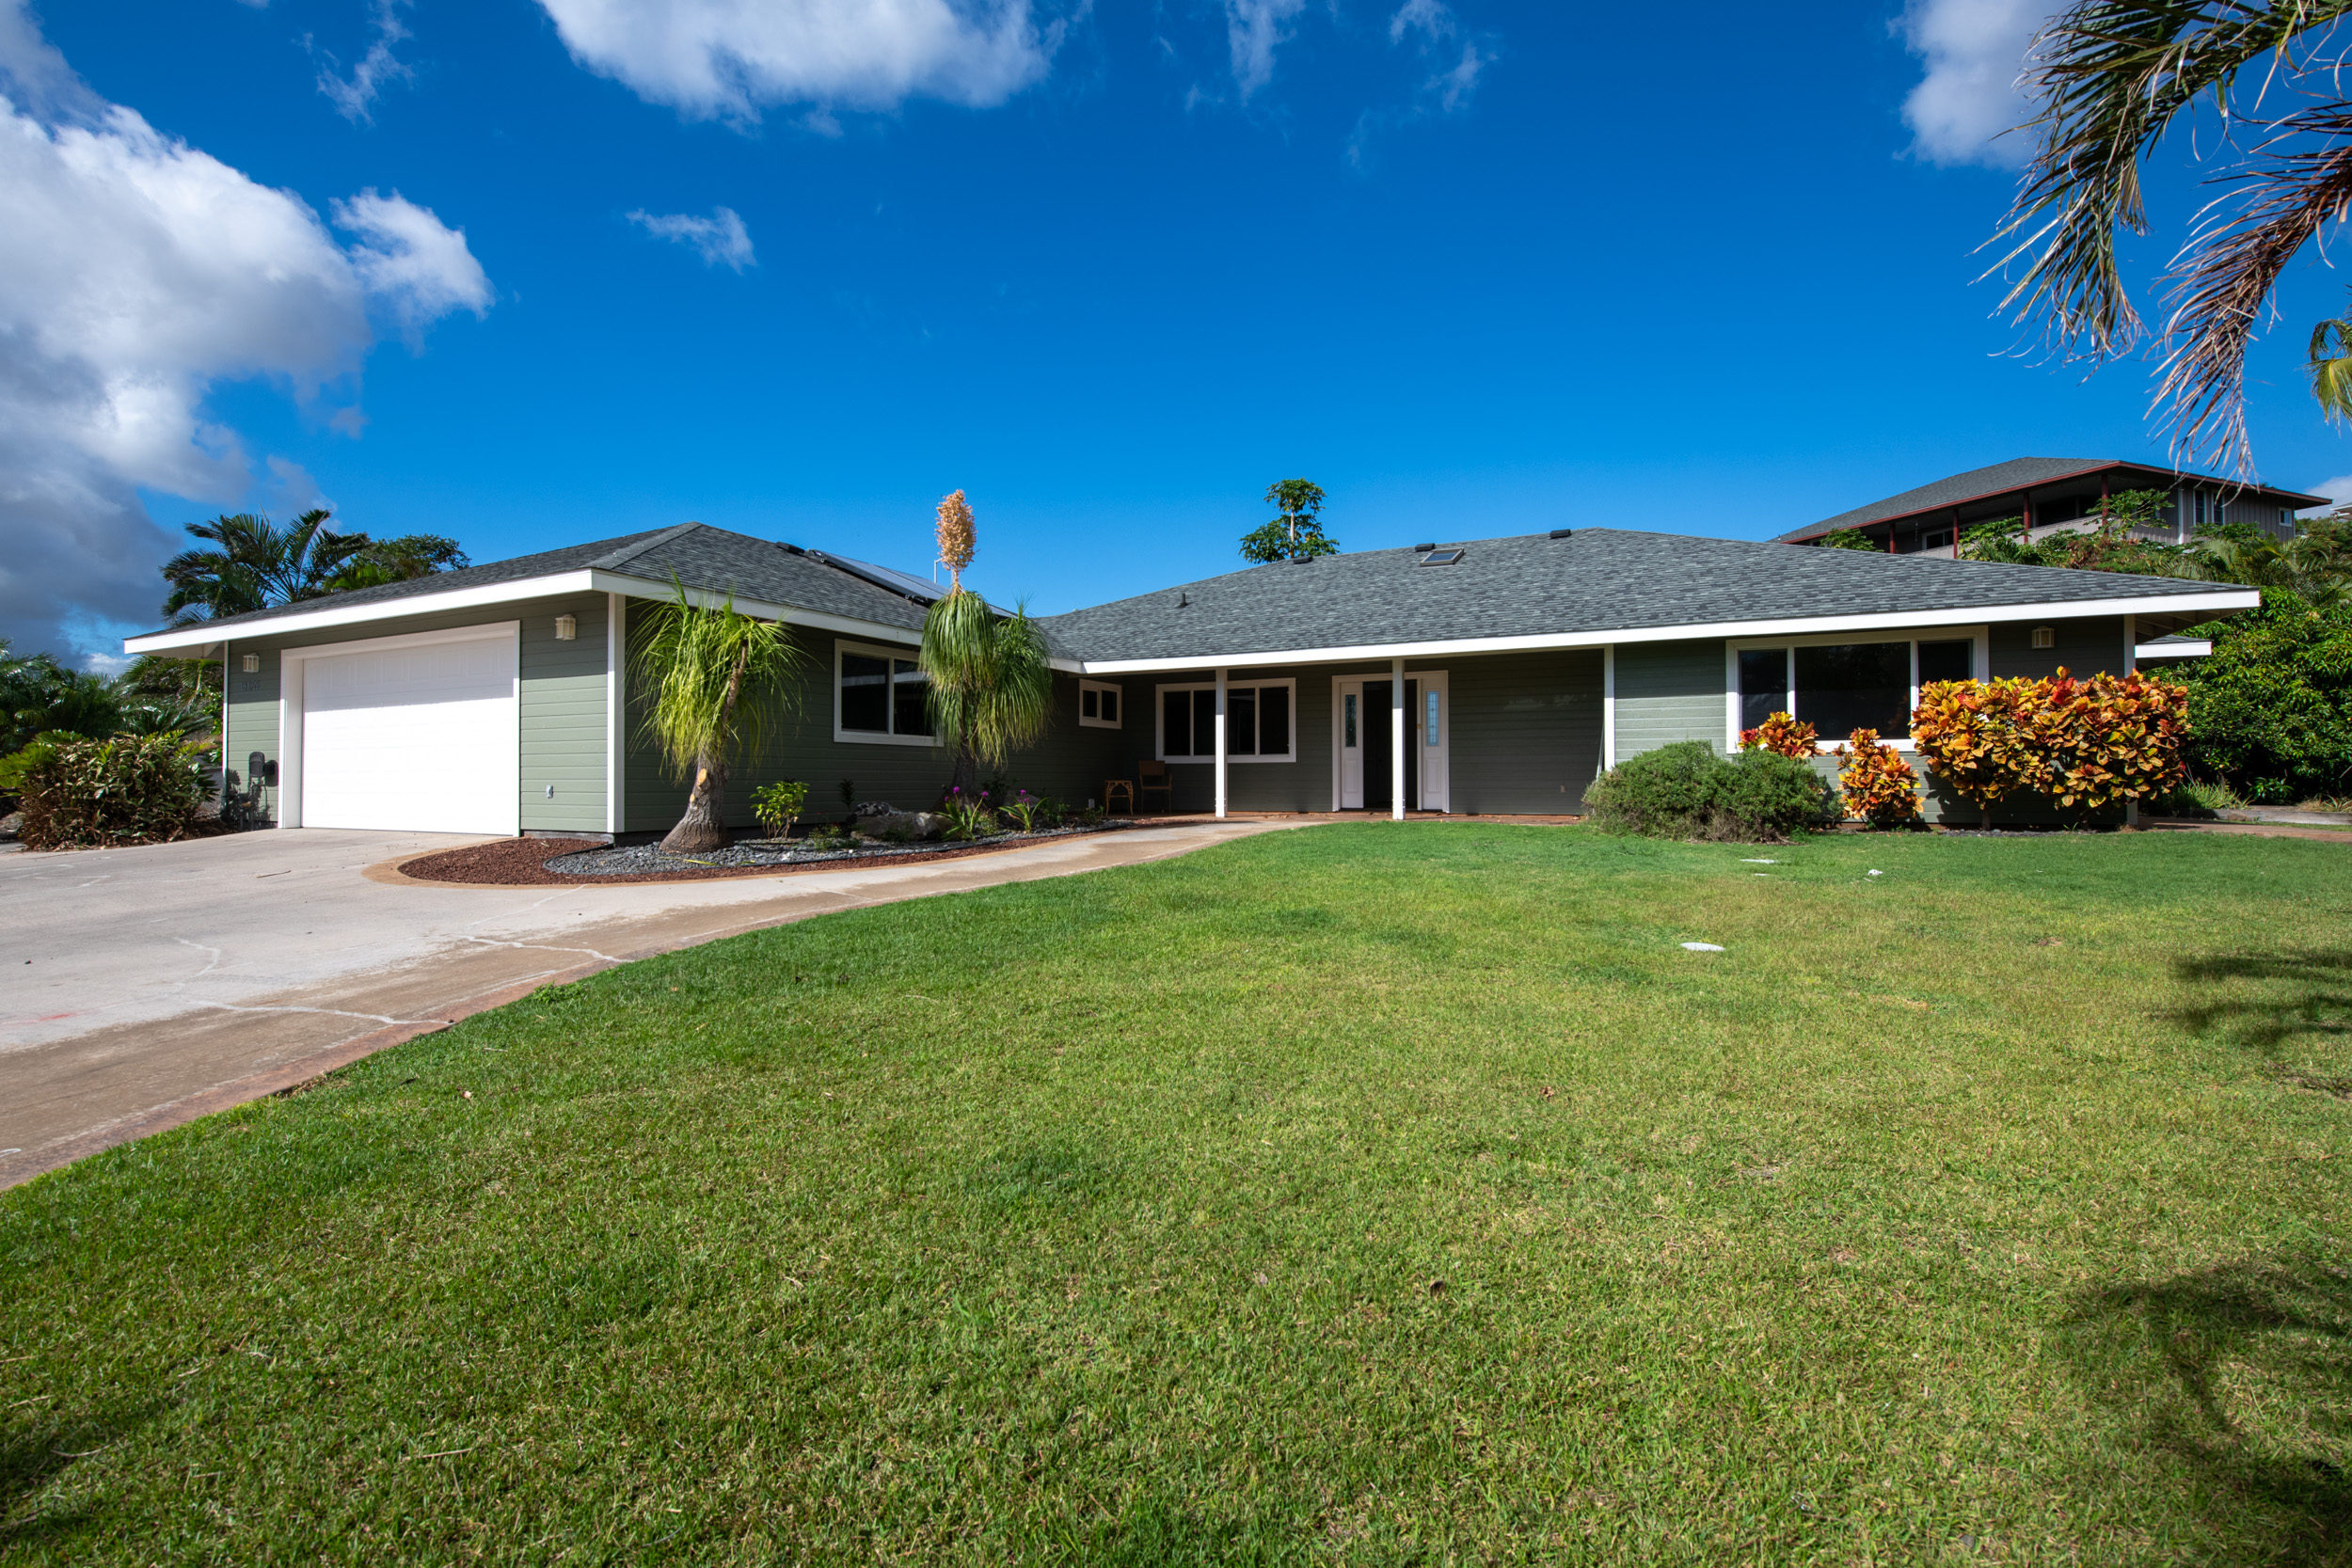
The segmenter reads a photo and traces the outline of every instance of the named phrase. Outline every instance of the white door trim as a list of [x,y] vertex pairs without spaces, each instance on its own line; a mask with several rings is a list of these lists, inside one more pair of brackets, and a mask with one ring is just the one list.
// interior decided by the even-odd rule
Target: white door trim
[[[1422,683],[1419,708],[1406,714],[1405,726],[1413,765],[1421,769],[1416,790],[1423,810],[1440,809],[1451,813],[1450,763],[1454,721],[1448,670],[1407,670],[1404,681]],[[1364,729],[1375,720],[1393,724],[1392,713],[1373,714],[1365,705],[1363,689],[1366,683],[1391,681],[1391,674],[1372,672],[1332,676],[1331,811],[1367,809],[1361,757]],[[1350,694],[1356,695],[1359,708],[1359,739],[1354,799],[1350,804],[1344,741],[1344,705]],[[1440,738],[1436,774],[1431,769],[1424,735],[1427,695],[1434,688],[1440,699]],[[1428,806],[1434,777],[1437,796],[1447,803],[1441,809]]]
[[[279,650],[280,672],[279,814],[279,829],[302,827],[303,722],[304,665],[309,659],[441,643],[508,639],[514,657],[511,689],[519,731],[519,621],[508,621],[437,631],[313,644]],[[507,831],[519,833],[519,790],[510,792],[515,825]],[[517,732],[513,766],[519,774],[519,736]]]

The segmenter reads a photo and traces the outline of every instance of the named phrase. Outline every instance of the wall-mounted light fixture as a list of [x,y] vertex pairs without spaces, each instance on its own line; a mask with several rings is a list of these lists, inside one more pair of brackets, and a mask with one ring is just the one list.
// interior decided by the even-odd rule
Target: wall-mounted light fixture
[[241,657],[240,666],[242,673],[249,674],[260,673],[261,665],[260,655],[248,652]]
[[570,614],[563,614],[555,617],[555,634],[558,641],[572,641],[577,639],[578,631],[577,616]]
[[2048,626],[2041,626],[2033,629],[2031,635],[2031,646],[2035,649],[2049,649],[2055,647],[2055,629]]

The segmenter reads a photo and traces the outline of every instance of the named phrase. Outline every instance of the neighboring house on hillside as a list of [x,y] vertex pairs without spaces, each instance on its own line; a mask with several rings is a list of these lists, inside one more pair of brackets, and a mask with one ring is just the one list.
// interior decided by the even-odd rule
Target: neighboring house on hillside
[[[1043,620],[1057,672],[1053,729],[1009,770],[1027,789],[1084,801],[1148,758],[1169,765],[1178,809],[1534,814],[1575,812],[1600,770],[1641,751],[1693,737],[1728,751],[1740,729],[1786,708],[1834,738],[1867,723],[1902,748],[1918,684],[1932,679],[2124,671],[2169,633],[2260,602],[2255,591],[2199,582],[1611,530],[1551,532],[1265,564]],[[808,781],[815,813],[850,779],[860,797],[927,806],[946,784],[949,759],[928,734],[915,647],[932,584],[853,561],[690,524],[135,638],[128,652],[228,658],[230,767],[280,824],[588,835],[659,832],[675,820],[685,795],[644,743],[627,653],[646,601],[670,597],[672,579],[797,626],[812,661],[801,716],[737,770],[730,813],[747,825],[749,786],[779,777]]]
[[2292,537],[2296,511],[2334,504],[2327,498],[2112,459],[2025,457],[1957,474],[1777,536],[1780,543],[1817,544],[1834,531],[1855,529],[1896,554],[1929,553],[1953,557],[1961,536],[1973,526],[2006,519],[2024,519],[2036,539],[2085,528],[2108,497],[2127,491],[2160,490],[2168,495],[2159,527],[2136,531],[2142,538],[2185,545],[2201,524],[2247,522],[2281,540]]

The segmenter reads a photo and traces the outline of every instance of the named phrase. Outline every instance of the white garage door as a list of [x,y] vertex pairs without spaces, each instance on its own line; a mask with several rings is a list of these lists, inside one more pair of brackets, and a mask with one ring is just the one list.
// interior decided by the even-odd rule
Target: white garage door
[[302,823],[307,826],[512,834],[517,827],[516,646],[511,631],[480,638],[313,657],[303,659]]

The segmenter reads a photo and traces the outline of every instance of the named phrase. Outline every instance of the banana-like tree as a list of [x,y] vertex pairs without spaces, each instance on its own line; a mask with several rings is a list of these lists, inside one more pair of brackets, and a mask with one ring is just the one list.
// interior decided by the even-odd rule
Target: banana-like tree
[[927,679],[932,732],[947,742],[953,760],[953,784],[969,795],[977,786],[978,764],[1006,767],[1013,753],[1041,739],[1050,722],[1053,702],[1051,667],[1044,636],[1021,606],[1009,616],[998,614],[977,594],[961,586],[961,573],[976,552],[976,529],[970,506],[961,489],[943,499],[938,508],[940,560],[951,569],[950,590],[927,611],[917,663]]
[[[2007,246],[2000,266],[2020,268],[2002,306],[2041,324],[2055,345],[2095,363],[2127,354],[2149,333],[2132,302],[2116,249],[2121,234],[2149,232],[2141,169],[2165,136],[2209,110],[2217,125],[2199,124],[2222,194],[2193,220],[2167,271],[2157,402],[2180,446],[2252,469],[2244,415],[2245,354],[2268,312],[2278,278],[2290,261],[2352,208],[2352,105],[2344,93],[2346,34],[2337,30],[2352,0],[2074,0],[2040,34],[2020,84],[2041,110],[2025,128],[2036,149],[1995,244]],[[2342,355],[2322,325],[2312,343],[2315,392],[2330,407],[2344,377],[2326,361]]]
[[737,760],[758,752],[797,701],[803,657],[784,623],[760,620],[735,610],[731,594],[718,606],[700,605],[674,577],[675,598],[649,612],[634,662],[634,679],[648,700],[642,732],[679,780],[691,783],[685,812],[660,844],[666,851],[691,854],[722,848],[729,842],[723,817],[729,770]]

